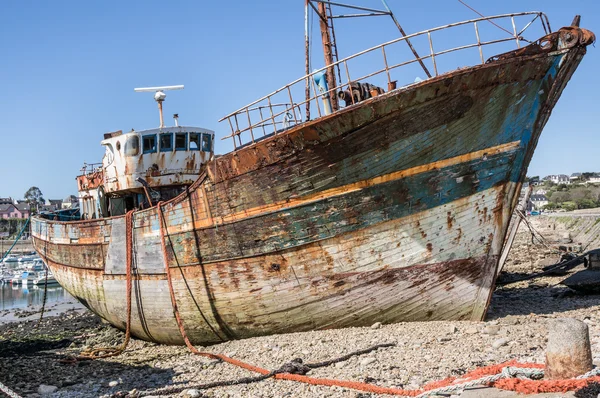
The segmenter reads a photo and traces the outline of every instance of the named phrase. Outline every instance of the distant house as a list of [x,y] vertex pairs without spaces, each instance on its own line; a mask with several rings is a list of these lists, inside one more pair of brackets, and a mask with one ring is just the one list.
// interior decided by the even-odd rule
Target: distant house
[[592,176],[591,176],[587,182],[590,183],[600,183],[600,175],[597,173]]
[[0,198],[0,205],[14,204],[14,202],[12,198],[8,197],[9,198]]
[[60,206],[58,206],[55,204],[45,204],[43,205],[39,205],[38,207],[38,211],[41,212],[54,212],[59,209],[60,209]]
[[546,181],[550,181],[556,184],[570,184],[571,182],[570,177],[564,174],[560,174],[558,175],[551,175],[544,177],[545,182]]
[[49,199],[48,202],[49,205],[54,206],[54,209],[57,210],[61,208],[62,206],[62,202],[64,202],[60,199]]
[[582,175],[582,173],[573,173],[569,178],[572,183],[576,182],[581,179]]
[[62,201],[61,208],[64,209],[68,209],[78,207],[78,198],[74,195],[69,195]]
[[1,204],[0,207],[0,218],[6,219],[11,218],[28,218],[29,216],[29,212],[27,211],[25,217],[21,211],[18,207],[12,204]]
[[531,195],[530,200],[533,205],[534,209],[541,210],[544,206],[548,204],[548,199],[545,195],[539,194],[533,194],[535,195]]
[[27,203],[19,203],[14,206],[19,210],[20,214],[21,212],[21,217],[19,218],[29,218],[30,214],[30,205]]
[[539,189],[535,189],[533,192],[534,195],[546,195],[548,191],[547,189],[541,188],[537,188]]

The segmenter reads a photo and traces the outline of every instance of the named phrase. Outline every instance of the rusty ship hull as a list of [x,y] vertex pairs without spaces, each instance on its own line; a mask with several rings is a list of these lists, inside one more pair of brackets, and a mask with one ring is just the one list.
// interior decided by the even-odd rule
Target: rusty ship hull
[[[510,217],[536,143],[556,101],[585,53],[584,45],[555,51],[541,49],[512,54],[482,65],[455,71],[371,99],[315,121],[308,122],[210,161],[201,177],[181,195],[167,203],[133,213],[133,278],[131,332],[139,338],[169,344],[184,343],[174,315],[165,268],[170,273],[177,307],[186,332],[193,344],[204,344],[268,334],[406,321],[447,320],[481,320],[486,313]],[[62,286],[94,312],[122,330],[126,325],[126,217],[62,223],[34,217],[31,228],[35,246]],[[164,229],[160,229],[160,212],[164,215]]]

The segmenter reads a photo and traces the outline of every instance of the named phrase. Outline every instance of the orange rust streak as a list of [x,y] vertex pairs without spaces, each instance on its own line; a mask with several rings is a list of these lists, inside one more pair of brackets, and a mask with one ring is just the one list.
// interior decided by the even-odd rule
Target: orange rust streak
[[[364,189],[376,185],[412,176],[430,171],[444,168],[471,161],[484,156],[485,155],[489,156],[517,149],[520,144],[519,140],[508,143],[453,157],[391,173],[339,187],[329,189],[316,194],[307,195],[299,198],[295,198],[277,202],[267,205],[261,206],[220,217],[220,224],[237,221],[241,219],[276,211],[286,208],[298,206],[340,195]],[[200,220],[195,226],[196,228],[209,227],[215,224],[210,220]]]

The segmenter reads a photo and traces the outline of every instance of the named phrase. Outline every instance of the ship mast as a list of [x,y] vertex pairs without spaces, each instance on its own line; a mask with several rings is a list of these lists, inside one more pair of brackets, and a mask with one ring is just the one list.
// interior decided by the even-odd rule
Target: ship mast
[[[337,61],[337,53],[333,23],[333,18],[348,18],[374,16],[382,16],[386,15],[391,17],[402,37],[406,37],[406,33],[397,20],[385,0],[381,0],[385,10],[381,10],[338,3],[327,0],[305,0],[305,61],[307,79],[305,92],[306,98],[306,120],[310,120],[310,78],[307,77],[310,73],[310,55],[309,6],[313,9],[318,16],[320,21],[320,27],[325,63],[327,70],[326,77],[329,90],[334,89],[337,85],[334,70],[333,63]],[[409,39],[404,40],[429,79],[432,76]],[[357,9],[360,13],[341,15],[333,15],[331,12],[332,5],[356,11]],[[333,90],[330,94],[330,100],[333,113],[339,109],[336,93]],[[312,3],[318,3],[317,7]]]
[[[329,90],[332,90],[337,87],[334,69],[332,65],[334,64],[333,55],[332,42],[331,38],[332,36],[333,24],[329,22],[326,5],[324,2],[318,2],[318,13],[320,21],[320,26],[323,49],[324,54],[325,64],[328,67],[326,77]],[[332,112],[338,111],[339,107],[335,91],[329,93],[331,104]]]

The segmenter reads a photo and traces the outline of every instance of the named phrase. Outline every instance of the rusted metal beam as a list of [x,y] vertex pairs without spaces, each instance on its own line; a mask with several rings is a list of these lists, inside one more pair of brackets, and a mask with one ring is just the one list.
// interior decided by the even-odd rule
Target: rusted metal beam
[[[319,3],[318,8],[320,19],[320,23],[321,35],[324,53],[325,63],[327,67],[326,77],[329,88],[329,90],[333,90],[337,87],[334,68],[333,66],[334,62],[333,57],[330,29],[326,7],[325,3]],[[332,113],[340,109],[335,91],[331,91],[329,94],[331,103]]]

